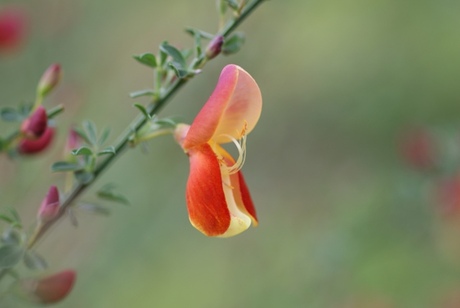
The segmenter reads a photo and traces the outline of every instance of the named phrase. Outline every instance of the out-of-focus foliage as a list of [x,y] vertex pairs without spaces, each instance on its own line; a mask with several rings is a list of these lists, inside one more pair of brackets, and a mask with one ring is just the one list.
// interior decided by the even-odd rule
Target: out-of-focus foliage
[[[145,152],[136,148],[117,161],[84,199],[96,202],[95,192],[107,182],[115,182],[132,203],[130,207],[113,205],[112,215],[107,218],[77,211],[78,229],[65,222],[58,225],[37,248],[48,256],[52,269],[77,268],[78,282],[68,299],[55,307],[351,307],[455,307],[460,293],[460,220],[447,219],[440,211],[432,176],[405,163],[401,154],[401,141],[413,127],[428,127],[443,131],[460,131],[460,18],[460,2],[400,0],[350,1],[270,1],[262,5],[241,28],[247,36],[240,53],[214,60],[163,110],[163,116],[180,115],[189,123],[211,93],[223,65],[234,62],[246,69],[257,81],[265,98],[261,121],[248,140],[248,157],[243,169],[259,214],[260,226],[232,239],[207,239],[189,225],[185,207],[184,192],[188,171],[187,158],[169,136],[152,141]],[[219,24],[213,1],[146,1],[87,1],[56,0],[18,1],[28,15],[27,39],[17,51],[0,56],[0,106],[11,105],[34,99],[36,82],[45,68],[58,61],[65,72],[60,87],[49,97],[50,104],[64,103],[66,110],[58,119],[58,138],[47,155],[15,163],[0,157],[0,207],[14,206],[22,215],[26,224],[32,220],[44,192],[52,184],[63,184],[62,175],[49,173],[51,163],[60,159],[68,127],[88,117],[101,127],[110,126],[115,137],[137,112],[127,93],[152,86],[150,73],[131,56],[155,51],[163,40],[186,48],[194,42],[182,29],[189,26],[214,32]],[[452,138],[447,154],[460,157],[460,140]],[[445,172],[458,173],[458,164],[451,164]]]

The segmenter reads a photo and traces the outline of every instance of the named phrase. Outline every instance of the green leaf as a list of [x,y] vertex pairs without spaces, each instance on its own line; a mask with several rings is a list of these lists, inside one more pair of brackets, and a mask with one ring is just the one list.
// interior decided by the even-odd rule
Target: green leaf
[[97,143],[97,129],[95,125],[92,121],[86,120],[87,121],[83,121],[82,125],[86,133],[88,140],[91,145],[96,145]]
[[106,216],[110,215],[110,210],[107,208],[103,206],[97,204],[85,203],[80,203],[82,204],[78,204],[78,207],[84,210],[97,214],[101,215]]
[[126,197],[119,193],[114,192],[113,190],[115,187],[111,184],[109,184],[100,189],[97,193],[97,196],[102,199],[115,202],[120,203],[124,205],[130,205],[130,203]]
[[110,130],[109,128],[105,128],[102,133],[101,136],[98,141],[99,146],[102,146],[107,140],[110,134]]
[[15,222],[14,219],[4,214],[0,214],[0,220],[2,220],[8,223],[10,223],[10,224]]
[[151,96],[155,95],[155,91],[151,89],[145,89],[143,90],[135,91],[130,93],[129,95],[131,98],[135,98],[145,96]]
[[46,261],[42,256],[37,253],[33,251],[30,250],[25,252],[23,261],[27,268],[31,269],[32,270],[42,270],[47,269],[48,265]]
[[146,109],[143,105],[136,103],[133,105],[138,109],[139,109],[141,113],[145,116],[146,119],[151,119],[151,117]]
[[19,245],[21,242],[22,236],[20,232],[13,228],[8,228],[3,232],[2,237],[2,242],[5,244],[14,244]]
[[197,35],[201,37],[202,38],[211,39],[215,36],[212,34],[207,32],[192,28],[187,28],[185,31],[189,34],[193,36],[194,38]]
[[162,126],[168,126],[175,127],[177,126],[177,122],[170,118],[161,118],[163,119],[159,119],[154,122],[155,123]]
[[116,150],[115,150],[114,146],[109,146],[102,150],[97,153],[97,155],[105,155],[110,154],[114,155],[116,154]]
[[163,42],[160,46],[160,50],[161,50],[168,55],[173,59],[173,62],[177,62],[178,66],[185,67],[186,65],[185,60],[182,54],[177,48],[173,46],[168,44],[167,42]]
[[47,115],[48,119],[54,118],[56,116],[64,111],[64,106],[61,104],[47,111]]
[[75,163],[71,163],[63,161],[58,161],[60,162],[56,162],[51,166],[51,170],[54,172],[61,172],[76,171],[81,170],[84,168],[80,165]]
[[89,139],[86,133],[82,128],[78,127],[73,127],[73,129],[77,135],[81,138],[87,143],[90,144]]
[[0,110],[0,116],[3,121],[12,122],[18,122],[23,120],[24,119],[23,115],[19,113],[16,109],[9,107],[5,107]]
[[157,63],[155,55],[154,55],[151,53],[143,53],[145,54],[135,55],[133,56],[134,58],[135,59],[142,64],[146,65],[150,67],[155,68],[157,67]]
[[184,78],[189,75],[189,72],[186,70],[176,62],[170,62],[169,65],[174,71],[177,77],[181,79]]
[[80,148],[76,149],[71,152],[73,156],[82,155],[86,156],[89,155],[93,155],[93,151],[89,148],[85,146],[81,146]]
[[78,171],[74,173],[75,177],[79,182],[83,184],[87,184],[93,180],[94,179],[94,175],[92,172],[82,171]]
[[13,244],[7,244],[0,247],[0,269],[5,269],[10,268],[14,266],[18,263],[19,263],[22,258],[24,253],[24,249],[21,246]]
[[245,41],[245,39],[244,34],[240,33],[234,33],[234,34],[224,41],[224,43],[222,47],[222,53],[226,55],[232,54],[238,52],[241,48]]
[[8,210],[15,221],[17,223],[20,225],[21,225],[21,219],[19,213],[13,208],[8,208]]
[[239,5],[237,1],[233,0],[225,0],[225,1],[228,5],[229,7],[235,11],[238,11],[239,9]]

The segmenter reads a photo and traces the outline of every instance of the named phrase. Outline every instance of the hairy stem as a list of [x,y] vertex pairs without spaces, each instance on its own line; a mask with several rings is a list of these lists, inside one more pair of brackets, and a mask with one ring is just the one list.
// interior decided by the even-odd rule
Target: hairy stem
[[[139,114],[118,138],[115,144],[115,154],[108,156],[95,167],[93,179],[87,183],[77,183],[61,203],[61,209],[58,215],[53,219],[44,224],[40,225],[31,236],[27,245],[28,248],[32,248],[42,237],[61,217],[65,215],[69,207],[86,189],[90,187],[99,176],[123,153],[129,148],[129,141],[130,137],[145,125],[148,120],[144,115]],[[157,96],[149,106],[147,112],[152,116],[158,113],[179,89],[183,87],[190,79],[179,79],[172,84],[164,93],[157,93]],[[217,35],[221,35],[225,38],[229,36],[264,0],[254,0],[246,5],[239,16],[229,21],[227,24]],[[206,59],[200,63],[200,69],[204,66],[208,59]],[[194,63],[199,59],[195,59],[190,63]]]

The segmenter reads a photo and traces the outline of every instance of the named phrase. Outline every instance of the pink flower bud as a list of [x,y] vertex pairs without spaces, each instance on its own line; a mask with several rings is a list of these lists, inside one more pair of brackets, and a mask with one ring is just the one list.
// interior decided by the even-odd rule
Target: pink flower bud
[[224,43],[224,37],[221,35],[217,36],[215,36],[210,42],[207,47],[205,53],[207,58],[210,59],[211,59],[217,56],[221,52],[223,43]]
[[48,122],[46,110],[41,104],[29,117],[22,122],[21,128],[21,132],[25,138],[34,140],[42,136],[45,131],[47,127],[47,120]]
[[21,140],[18,145],[18,152],[23,155],[30,155],[37,154],[47,149],[54,139],[54,135],[55,131],[54,127],[47,127],[44,133],[36,140],[26,139]]
[[69,131],[65,147],[64,148],[64,157],[66,161],[73,162],[77,162],[80,157],[75,156],[71,154],[71,151],[78,148],[82,145],[82,141],[81,138],[73,128],[72,127]]
[[43,304],[49,304],[56,303],[64,299],[69,294],[72,289],[76,279],[76,272],[73,270],[65,270],[56,274],[42,278],[27,278],[17,281],[13,287],[19,295],[30,301]]
[[61,77],[61,68],[59,64],[52,64],[44,73],[41,78],[38,84],[37,88],[37,92],[38,96],[43,97],[47,96],[56,86],[58,83]]
[[26,25],[26,17],[23,10],[18,7],[7,6],[0,9],[0,52],[8,52],[12,51],[16,49],[21,45],[24,38],[25,31]]
[[37,214],[37,219],[42,222],[46,222],[49,221],[53,219],[58,215],[60,208],[59,196],[59,192],[56,186],[51,186],[46,196],[42,202]]

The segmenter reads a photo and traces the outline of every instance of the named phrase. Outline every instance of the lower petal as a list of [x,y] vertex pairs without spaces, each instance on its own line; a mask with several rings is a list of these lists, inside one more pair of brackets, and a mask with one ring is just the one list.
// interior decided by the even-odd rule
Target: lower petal
[[222,184],[222,180],[219,162],[214,152],[208,144],[204,144],[193,148],[188,152],[190,160],[190,173],[187,184],[186,195],[189,218],[193,226],[203,233],[208,236],[216,236],[224,234],[230,226],[230,214],[227,207],[227,203]]

